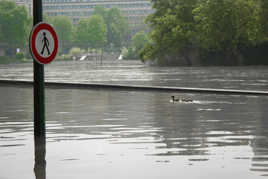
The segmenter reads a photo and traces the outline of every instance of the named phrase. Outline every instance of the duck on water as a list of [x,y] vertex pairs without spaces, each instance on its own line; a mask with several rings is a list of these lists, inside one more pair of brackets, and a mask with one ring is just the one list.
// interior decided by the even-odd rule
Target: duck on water
[[185,98],[175,98],[175,96],[171,96],[171,100],[170,101],[174,103],[177,102],[191,103],[193,102],[193,100],[188,98],[189,99]]

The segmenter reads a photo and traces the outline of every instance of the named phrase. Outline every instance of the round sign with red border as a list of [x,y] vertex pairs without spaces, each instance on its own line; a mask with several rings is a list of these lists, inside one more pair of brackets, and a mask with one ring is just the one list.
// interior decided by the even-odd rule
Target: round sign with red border
[[54,60],[57,54],[58,48],[58,40],[57,35],[53,27],[50,25],[46,23],[41,22],[34,26],[31,33],[30,38],[30,45],[31,53],[33,57],[38,63],[43,64],[47,64]]

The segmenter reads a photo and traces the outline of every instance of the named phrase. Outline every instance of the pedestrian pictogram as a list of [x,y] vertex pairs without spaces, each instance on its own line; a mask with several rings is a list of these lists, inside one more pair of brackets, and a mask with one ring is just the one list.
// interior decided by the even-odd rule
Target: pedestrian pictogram
[[31,33],[30,40],[30,47],[33,58],[39,63],[42,64],[47,64],[51,62],[56,56],[58,48],[58,39],[55,31],[52,26],[46,23],[40,23],[35,26],[34,27]]
[[49,56],[50,54],[50,52],[48,47],[49,45],[49,41],[46,36],[46,32],[43,32],[43,38],[42,42],[43,44],[43,48],[41,52],[41,55],[45,54],[44,53],[45,47]]

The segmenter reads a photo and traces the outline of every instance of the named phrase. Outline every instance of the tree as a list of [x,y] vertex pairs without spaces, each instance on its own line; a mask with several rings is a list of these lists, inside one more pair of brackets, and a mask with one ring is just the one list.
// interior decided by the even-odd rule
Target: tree
[[126,41],[129,29],[128,24],[126,20],[121,14],[119,9],[117,8],[111,8],[107,13],[107,19],[106,21],[108,33],[107,35],[108,41],[109,44],[113,44],[117,47],[121,47]]
[[132,39],[130,48],[128,50],[128,54],[127,58],[130,58],[135,59],[139,58],[139,54],[141,51],[149,41],[147,34],[143,31],[136,33],[134,37]]
[[98,48],[102,47],[106,44],[107,40],[107,28],[105,23],[102,17],[97,15],[92,15],[94,16],[90,17],[88,24],[89,40],[90,43],[92,47]]
[[153,6],[157,10],[147,18],[147,22],[151,26],[152,30],[150,34],[151,39],[142,52],[141,56],[143,60],[150,59],[162,60],[171,59],[179,60],[184,59],[187,61],[188,65],[191,65],[191,53],[196,52],[195,54],[206,53],[221,53],[225,55],[227,59],[235,59],[232,64],[237,64],[242,60],[241,49],[245,49],[246,47],[253,46],[263,41],[264,37],[268,37],[268,24],[267,20],[268,16],[268,0],[164,0],[152,0]]
[[106,44],[107,40],[107,30],[106,26],[102,17],[98,15],[94,15],[87,19],[81,19],[78,24],[76,31],[76,35],[75,37],[76,41],[79,45],[87,48],[90,47],[97,48],[101,48]]
[[240,50],[245,47],[256,44],[260,41],[259,11],[258,4],[255,0],[216,0],[212,1],[208,0],[203,0],[199,5],[194,11],[196,21],[199,35],[199,46],[205,49],[215,51],[219,51],[223,52],[226,56],[226,60],[234,60],[229,64],[236,64],[241,62],[239,62],[241,55]]
[[132,48],[133,46],[135,50],[139,51],[144,47],[146,43],[148,43],[149,40],[146,33],[143,31],[136,33],[134,37],[132,39]]
[[10,49],[13,49],[19,47],[25,47],[25,45],[28,39],[29,35],[29,27],[30,22],[29,17],[25,8],[26,7],[20,6],[15,6],[17,5],[13,2],[9,1],[2,0],[4,1],[0,1],[0,43]]
[[94,10],[93,14],[102,16],[104,20],[107,27],[107,44],[111,45],[111,44],[117,47],[120,47],[124,45],[124,42],[126,42],[128,38],[129,30],[128,24],[126,19],[122,16],[120,10],[117,8],[112,8],[108,10],[107,10],[102,6],[96,6]]
[[264,41],[268,41],[268,20],[267,22],[268,16],[268,1],[266,0],[260,0],[260,22],[263,38]]
[[65,49],[73,40],[73,26],[72,22],[68,17],[64,16],[58,16],[51,18],[51,20],[50,20],[54,27],[58,37],[59,41],[59,47],[62,48],[63,51],[65,51]]
[[93,15],[97,15],[102,16],[105,21],[105,23],[108,17],[106,16],[108,16],[107,11],[104,7],[105,6],[95,6],[94,8]]
[[80,47],[81,45],[81,47],[89,44],[89,40],[88,27],[88,19],[81,19],[78,23],[76,30],[75,36],[76,44],[77,42]]
[[195,10],[195,18],[199,25],[200,41],[201,41],[200,45],[206,48],[211,49],[222,50],[226,51],[235,49],[242,45],[247,45],[252,43],[256,43],[258,39],[259,30],[258,21],[258,9],[255,0],[217,0],[213,1],[207,0],[201,3]]
[[170,54],[176,54],[180,53],[184,54],[184,53],[188,48],[192,48],[195,43],[195,33],[196,35],[195,23],[193,14],[193,10],[196,6],[197,0],[168,0],[164,1],[160,0],[153,0],[153,6],[156,10],[156,12],[148,17],[146,21],[151,26],[152,30],[150,34],[151,42],[147,45],[143,51],[141,56],[143,60],[150,59],[156,59],[160,60],[165,58],[164,57]]

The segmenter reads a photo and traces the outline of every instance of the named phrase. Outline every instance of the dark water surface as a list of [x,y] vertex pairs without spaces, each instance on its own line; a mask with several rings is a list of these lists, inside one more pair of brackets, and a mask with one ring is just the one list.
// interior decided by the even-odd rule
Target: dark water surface
[[[228,178],[255,179],[268,177],[268,109],[268,97],[246,96],[235,96],[196,94],[116,91],[94,90],[46,89],[47,149],[47,161],[46,174],[48,179],[83,179],[87,178],[98,179],[110,178],[123,179],[152,179],[161,178],[176,179],[180,178],[191,179],[224,179]],[[87,62],[83,65],[75,63],[71,66],[65,62],[47,66],[47,81],[90,82],[112,82],[120,84],[152,84],[174,86],[182,84],[192,87],[230,87],[259,90],[267,90],[267,72],[266,67],[222,68],[218,67],[204,68],[165,68],[147,67],[136,62],[116,64],[106,68],[111,68],[110,74],[101,67]],[[0,179],[28,179],[35,178],[33,170],[34,164],[33,117],[33,93],[31,88],[21,88],[0,86]],[[19,64],[17,68],[8,65],[0,67],[0,79],[12,79],[31,80],[31,67],[27,64]],[[171,95],[194,99],[192,103],[173,103],[169,101]],[[207,74],[207,83],[205,77],[199,77],[194,83],[191,79],[202,74]],[[226,79],[227,81],[216,82],[216,75],[220,79]],[[256,88],[252,83],[261,83]],[[75,72],[71,71],[72,68],[81,70]],[[168,71],[178,74],[169,75]],[[234,82],[235,78],[243,81]],[[216,73],[214,77],[208,75]]]

